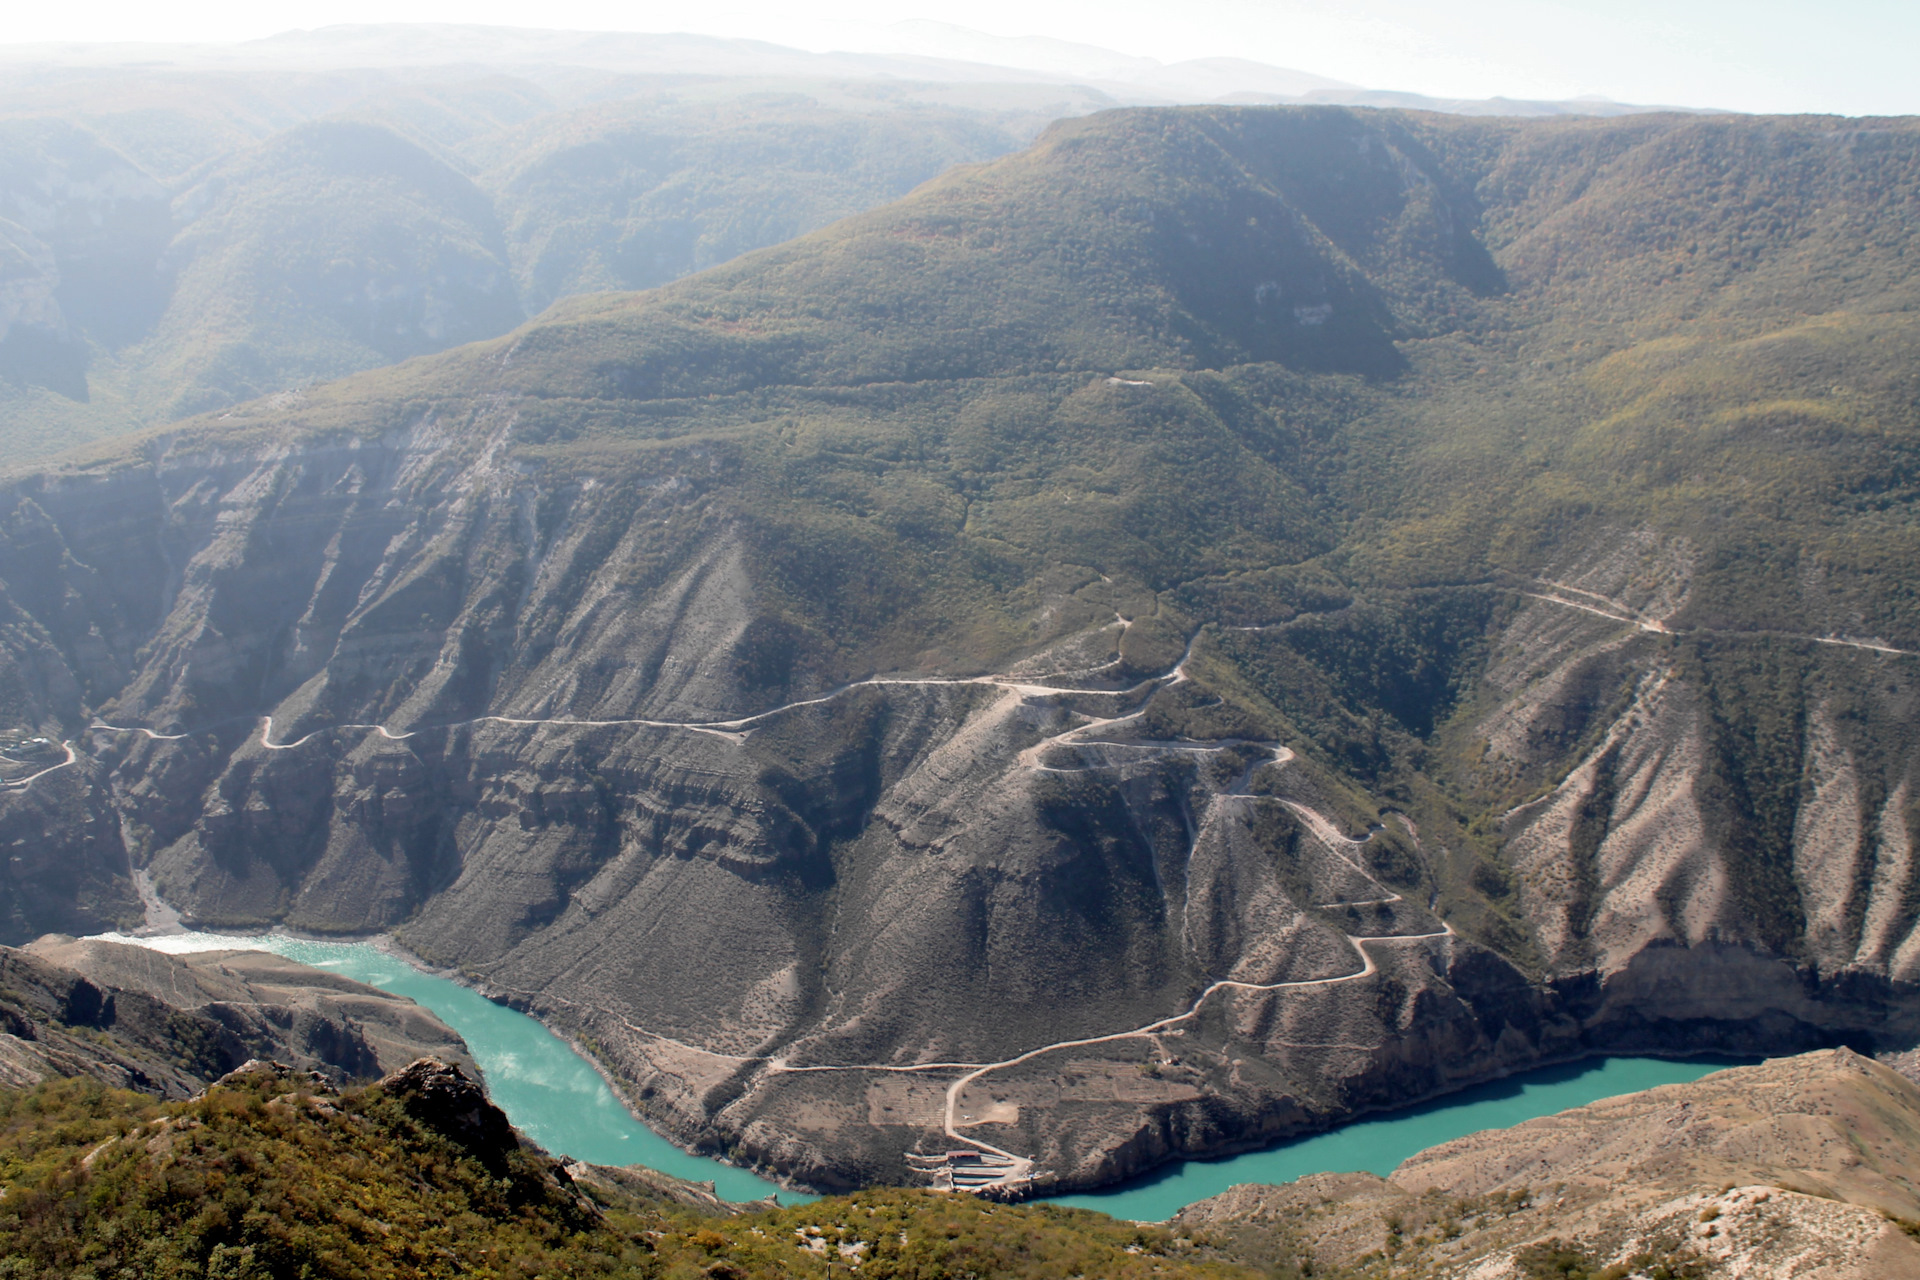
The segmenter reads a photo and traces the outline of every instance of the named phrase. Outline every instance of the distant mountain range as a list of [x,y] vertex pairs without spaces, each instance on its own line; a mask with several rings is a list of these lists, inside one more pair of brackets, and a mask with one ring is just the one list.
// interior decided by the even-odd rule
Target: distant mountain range
[[1064,41],[1003,39],[932,23],[848,30],[875,50],[820,54],[747,40],[449,25],[337,26],[230,46],[0,46],[0,446],[18,459],[503,333],[558,299],[585,291],[649,288],[896,198],[955,164],[988,160],[1020,147],[1051,121],[1136,102],[1352,103],[1503,115],[1609,114],[1642,110],[1608,103],[1447,102],[1357,88],[1305,73],[1225,57],[1167,64]]
[[251,69],[36,68],[0,84],[0,448],[16,459],[506,332],[559,297],[582,292],[651,287],[896,198],[955,164],[992,159],[1018,147],[1052,119],[1109,105],[1098,91],[1041,85],[901,85],[879,82],[619,74],[562,67],[275,71]]
[[1563,101],[1443,99],[1352,84],[1307,72],[1228,56],[1165,63],[1084,44],[1036,37],[1006,38],[936,21],[915,20],[886,25],[842,24],[861,51],[812,52],[760,41],[687,34],[567,31],[456,24],[349,24],[302,30],[235,44],[70,44],[0,45],[0,63],[47,68],[157,67],[334,71],[355,68],[487,67],[521,71],[535,67],[569,67],[630,75],[675,75],[1078,85],[1097,89],[1119,103],[1147,105],[1224,102],[1319,102],[1500,115],[1609,115],[1690,108],[1635,106],[1592,97]]

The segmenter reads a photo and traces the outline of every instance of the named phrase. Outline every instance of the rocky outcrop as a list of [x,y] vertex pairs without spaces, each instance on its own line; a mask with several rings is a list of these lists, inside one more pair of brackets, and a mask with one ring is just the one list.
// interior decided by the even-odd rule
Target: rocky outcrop
[[463,1146],[486,1164],[503,1164],[506,1154],[520,1149],[519,1139],[506,1115],[489,1100],[480,1084],[457,1065],[431,1058],[419,1058],[379,1081],[384,1094],[398,1100],[414,1119]]
[[507,1115],[491,1102],[481,1084],[457,1063],[424,1056],[379,1080],[381,1093],[399,1103],[413,1120],[455,1143],[498,1175],[509,1170],[510,1156],[526,1153],[537,1158],[521,1165],[542,1175],[553,1193],[578,1187],[591,1198],[578,1203],[591,1216],[593,1200],[633,1211],[664,1206],[694,1210],[705,1216],[731,1216],[746,1212],[748,1207],[719,1199],[711,1182],[693,1183],[641,1166],[604,1166],[566,1159],[556,1163],[539,1158],[546,1154],[511,1125]]
[[[717,1195],[713,1181],[695,1182],[676,1178],[641,1165],[619,1166],[596,1165],[578,1161],[566,1161],[564,1171],[587,1195],[600,1202],[631,1211],[665,1206],[693,1210],[708,1217],[730,1217],[749,1212],[752,1206],[724,1200]],[[769,1197],[765,1204],[770,1208],[778,1197]]]
[[168,1097],[185,1097],[254,1059],[277,1060],[337,1082],[368,1080],[427,1049],[458,1060],[467,1061],[465,1046],[454,1032],[414,1003],[328,973],[257,952],[213,952],[177,957],[130,945],[50,936],[23,950],[0,948],[0,1078],[16,1089],[55,1076],[83,1076]]
[[307,1068],[308,1063],[330,1072],[338,1080],[366,1080],[427,1054],[472,1069],[472,1059],[462,1039],[436,1015],[405,997],[267,952],[248,950],[206,951],[172,955],[135,945],[49,935],[30,944],[25,953],[78,973],[104,989],[142,994],[180,1009],[210,1017],[231,1028],[251,1051]]

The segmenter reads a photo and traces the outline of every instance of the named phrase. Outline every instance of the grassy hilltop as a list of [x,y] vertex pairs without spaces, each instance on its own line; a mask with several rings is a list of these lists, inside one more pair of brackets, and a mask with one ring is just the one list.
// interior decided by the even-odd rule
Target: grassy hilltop
[[[1536,567],[1584,523],[1652,523],[1699,538],[1717,556],[1701,621],[1740,627],[1782,622],[1797,601],[1747,592],[1739,574],[1804,551],[1821,565],[1830,591],[1890,640],[1918,634],[1884,568],[1904,555],[1918,286],[1906,259],[1917,133],[1907,122],[1663,118],[1526,125],[1346,110],[1113,112],[1057,126],[1029,153],[945,178],[909,200],[651,294],[572,300],[498,344],[342,383],[291,414],[251,409],[254,430],[380,430],[489,395],[525,398],[512,441],[526,455],[580,466],[714,443],[743,458],[742,483],[851,516],[889,544],[1000,544],[1023,555],[1022,578],[1083,555],[1157,590],[1223,591],[1230,576],[1312,563],[1348,581],[1417,588]],[[1259,513],[1175,503],[1250,469]],[[850,507],[849,492],[884,485],[923,518]],[[1151,488],[1163,510],[1127,505]],[[1229,522],[1255,541],[1230,546]]]

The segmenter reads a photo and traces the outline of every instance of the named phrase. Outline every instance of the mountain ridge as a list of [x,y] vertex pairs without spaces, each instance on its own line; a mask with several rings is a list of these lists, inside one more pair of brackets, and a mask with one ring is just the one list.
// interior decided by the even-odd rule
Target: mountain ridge
[[1246,1147],[1536,1062],[1601,1051],[1900,1049],[1916,1038],[1909,651],[1913,283],[1903,255],[1920,156],[1912,123],[1664,118],[1531,124],[1331,109],[1122,111],[1057,126],[1026,154],[942,178],[907,200],[647,294],[567,300],[513,335],[137,437],[12,481],[0,572],[15,610],[5,694],[18,723],[86,749],[5,799],[106,900],[124,857],[197,921],[381,930],[588,1044],[647,1118],[675,1137],[823,1187],[910,1176],[903,1158],[978,1144],[1063,1187],[1097,1185],[1181,1156]]
[[[0,98],[0,215],[19,225],[5,232],[8,286],[0,344],[0,443],[20,458],[278,392],[510,329],[557,298],[600,289],[644,289],[890,201],[949,167],[1008,154],[1051,122],[1122,102],[1166,101],[1157,92],[935,60],[816,54],[711,38],[391,26],[308,32],[290,43],[334,49],[326,65],[261,62],[270,40],[215,62],[150,60],[112,68],[19,64]],[[1152,72],[1177,79],[1251,67],[1257,78],[1173,95],[1274,102],[1273,89],[1309,88],[1305,98],[1511,115],[1561,112],[1568,104],[1450,103],[1307,82],[1236,60],[1213,58]],[[585,64],[549,61],[571,49]]]
[[[1358,86],[1305,71],[1225,56],[1186,59],[1171,64],[1068,41],[998,37],[945,23],[909,20],[874,30],[872,24],[840,23],[848,39],[869,47],[811,51],[762,40],[682,32],[572,31],[451,23],[334,24],[230,44],[88,44],[76,42],[0,46],[0,58],[52,66],[167,61],[213,67],[267,63],[308,70],[370,67],[567,65],[629,73],[883,78],[931,81],[1006,81],[1088,85],[1144,106],[1232,100],[1235,94],[1258,94],[1265,100],[1341,102],[1345,105],[1394,105],[1418,109],[1464,109],[1473,114],[1611,114],[1700,108],[1636,106],[1591,96],[1557,101],[1517,100],[1497,97],[1475,102]],[[1319,98],[1316,94],[1388,95],[1393,102]]]
[[254,952],[228,951],[173,958],[134,945],[56,935],[42,936],[25,948],[0,950],[5,983],[0,1069],[6,1088],[17,1090],[68,1077],[175,1099],[185,1098],[259,1055],[286,1061],[305,1073],[340,1084],[376,1079],[425,1054],[471,1067],[467,1046],[448,1026],[411,1002],[331,974]]

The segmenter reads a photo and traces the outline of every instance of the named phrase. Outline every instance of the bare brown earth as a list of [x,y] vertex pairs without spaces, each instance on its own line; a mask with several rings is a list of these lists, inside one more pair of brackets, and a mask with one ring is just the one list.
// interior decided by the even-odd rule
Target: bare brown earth
[[1247,1262],[1309,1264],[1315,1276],[1470,1277],[1474,1280],[1519,1280],[1567,1272],[1547,1269],[1556,1254],[1590,1275],[1651,1276],[1897,1280],[1920,1272],[1920,1087],[1881,1065],[1841,1048],[1719,1072],[1691,1084],[1666,1086],[1456,1140],[1413,1156],[1385,1180],[1369,1174],[1321,1174],[1282,1186],[1244,1185],[1184,1209],[1172,1225]]

